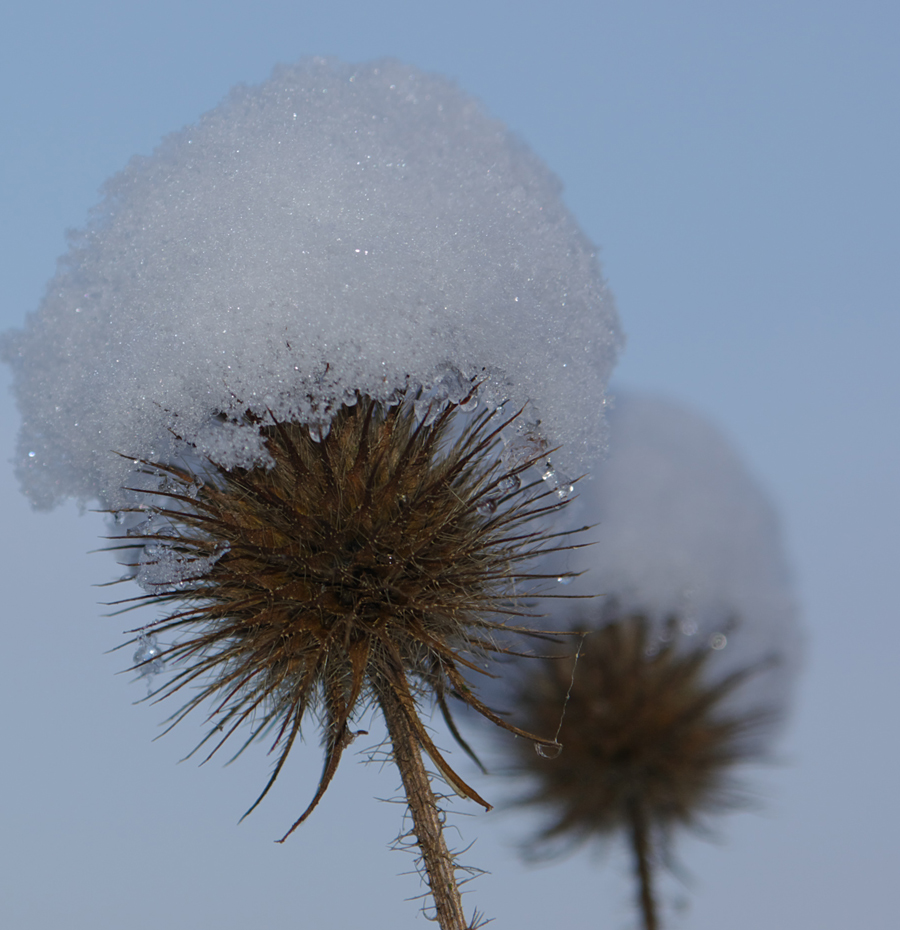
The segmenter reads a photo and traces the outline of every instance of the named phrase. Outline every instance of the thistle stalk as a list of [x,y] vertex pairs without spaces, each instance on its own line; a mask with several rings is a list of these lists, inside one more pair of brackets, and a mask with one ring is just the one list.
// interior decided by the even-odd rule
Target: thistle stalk
[[419,746],[405,709],[390,688],[379,689],[377,699],[383,714],[392,746],[394,760],[401,777],[417,843],[419,847],[436,913],[436,920],[442,930],[470,930],[464,915],[456,874],[455,860],[444,839],[441,814]]
[[734,692],[769,666],[761,660],[718,677],[708,671],[716,649],[704,643],[688,645],[678,639],[679,620],[674,615],[665,626],[654,626],[645,614],[622,612],[611,598],[600,616],[575,627],[584,638],[577,655],[548,657],[522,669],[516,701],[523,727],[546,731],[566,708],[558,736],[565,750],[551,761],[518,742],[512,745],[522,769],[532,775],[537,784],[520,802],[553,812],[544,829],[528,844],[527,853],[535,857],[553,854],[580,842],[621,833],[631,849],[636,887],[636,899],[643,930],[660,930],[662,923],[654,886],[658,863],[675,828],[699,826],[707,813],[742,806],[746,798],[731,773],[736,765],[754,755],[750,737],[772,721],[767,708],[735,709]]
[[653,876],[651,858],[651,848],[650,831],[646,813],[640,799],[634,796],[628,806],[628,815],[630,819],[630,837],[634,861],[635,872],[638,884],[638,905],[642,916],[644,930],[659,930],[655,898],[653,890]]

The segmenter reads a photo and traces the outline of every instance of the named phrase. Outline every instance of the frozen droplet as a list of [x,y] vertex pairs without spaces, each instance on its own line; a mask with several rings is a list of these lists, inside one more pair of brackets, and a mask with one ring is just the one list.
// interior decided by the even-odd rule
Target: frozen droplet
[[414,411],[416,419],[426,426],[430,426],[440,415],[445,409],[449,402],[446,397],[436,396],[432,391],[427,396],[423,396],[416,400],[414,404]]
[[560,500],[564,500],[568,499],[570,495],[574,493],[575,487],[571,479],[563,472],[556,469],[556,487],[555,491]]
[[139,537],[152,534],[153,524],[152,516],[147,516],[134,526],[127,528],[125,535]]
[[719,632],[711,635],[709,639],[709,646],[715,650],[723,650],[727,645],[727,638],[724,634]]
[[[532,432],[525,432],[508,442],[501,454],[501,460],[512,470],[534,463],[540,459],[542,454],[547,451],[547,443],[543,438]],[[548,462],[542,474],[547,474],[547,468],[552,469]]]
[[507,474],[500,479],[498,483],[498,487],[505,492],[515,492],[521,485],[521,481],[518,475],[514,474]]
[[496,499],[492,498],[485,498],[478,502],[476,509],[478,513],[483,516],[491,516],[496,510],[498,505]]
[[220,544],[208,555],[203,554],[203,550],[171,545],[167,542],[156,542],[150,541],[144,547],[139,557],[135,580],[147,593],[152,595],[198,588],[203,584],[202,580],[214,566],[230,549],[227,543]]
[[330,422],[322,422],[321,421],[309,425],[309,435],[312,440],[317,443],[324,441],[330,433],[331,426]]
[[541,757],[547,759],[554,759],[559,756],[563,748],[561,744],[557,743],[546,745],[547,744],[534,743],[534,747],[537,754]]
[[459,410],[463,412],[470,412],[477,408],[478,402],[477,394],[473,391],[472,393],[462,400],[459,404]]
[[694,636],[698,631],[698,623],[694,620],[684,620],[680,622],[680,632],[686,636]]
[[33,458],[36,457],[36,452],[32,451],[30,451],[27,453],[29,458]]
[[159,490],[163,493],[168,494],[180,494],[185,490],[182,484],[170,478],[166,478],[160,482]]
[[117,525],[121,525],[125,522],[127,514],[123,511],[115,512],[114,520]]
[[572,583],[576,576],[573,574],[564,574],[557,577],[557,582],[562,585],[566,586]]
[[162,650],[158,644],[155,634],[142,632],[138,635],[138,647],[133,655],[134,666],[141,676],[145,677],[161,673],[164,668],[165,661],[162,657]]

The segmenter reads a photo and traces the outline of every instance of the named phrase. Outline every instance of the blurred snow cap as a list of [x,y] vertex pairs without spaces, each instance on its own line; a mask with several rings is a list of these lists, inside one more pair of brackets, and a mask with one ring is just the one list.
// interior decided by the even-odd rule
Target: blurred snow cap
[[[596,544],[571,552],[563,568],[584,574],[557,593],[600,596],[596,600],[560,601],[550,625],[561,630],[576,621],[598,624],[614,604],[619,618],[636,612],[646,615],[661,639],[675,635],[685,648],[708,647],[717,653],[708,666],[716,678],[760,662],[764,666],[734,693],[741,706],[785,707],[798,665],[800,646],[797,612],[775,510],[719,429],[697,414],[663,397],[617,392],[609,416],[609,454],[591,477],[577,484],[578,497],[567,516],[571,525],[595,525],[582,536]],[[671,617],[678,619],[674,631],[667,628]]]
[[154,460],[173,454],[173,431],[234,464],[257,463],[263,454],[251,428],[217,429],[215,415],[226,413],[236,425],[247,410],[305,422],[326,423],[337,405],[360,391],[380,400],[417,387],[463,398],[472,379],[482,382],[477,400],[488,405],[529,403],[525,418],[557,452],[553,463],[569,474],[581,473],[602,448],[605,387],[620,341],[617,318],[593,249],[561,201],[559,182],[523,144],[448,80],[390,60],[357,67],[313,58],[281,69],[259,87],[236,87],[223,103],[111,178],[85,229],[75,234],[39,309],[4,344],[4,358],[12,365],[23,421],[18,466],[23,487],[35,504],[46,508],[69,496],[115,506],[133,466],[113,452]]

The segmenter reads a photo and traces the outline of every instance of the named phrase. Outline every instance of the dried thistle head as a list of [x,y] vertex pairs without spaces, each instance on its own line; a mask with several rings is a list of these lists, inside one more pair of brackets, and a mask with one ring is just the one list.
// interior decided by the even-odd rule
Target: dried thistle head
[[699,827],[704,814],[740,805],[744,799],[732,775],[735,765],[752,757],[753,749],[747,737],[771,720],[766,710],[736,710],[731,699],[735,691],[760,668],[753,665],[716,678],[710,660],[718,653],[706,643],[686,649],[674,631],[660,639],[646,616],[635,613],[613,619],[584,636],[576,654],[545,658],[523,670],[523,683],[517,695],[522,726],[539,733],[558,733],[563,750],[552,759],[516,742],[520,767],[536,779],[536,787],[524,802],[553,810],[552,819],[531,847],[535,852],[556,838],[577,842],[632,829],[636,809],[659,838],[669,835],[676,826]]
[[457,775],[435,747],[418,713],[422,699],[433,698],[462,744],[448,711],[448,698],[455,697],[498,725],[522,733],[487,709],[463,678],[462,670],[484,672],[484,657],[507,650],[498,637],[510,630],[526,632],[505,620],[529,614],[521,599],[528,582],[542,577],[528,572],[525,562],[554,544],[546,530],[528,524],[562,507],[560,498],[540,482],[523,486],[520,477],[533,462],[528,459],[506,469],[497,454],[501,430],[512,421],[498,422],[486,411],[457,425],[458,404],[417,422],[411,402],[388,406],[362,396],[337,412],[326,435],[318,428],[276,421],[258,424],[272,466],[227,469],[208,459],[202,473],[170,464],[144,463],[168,481],[151,499],[150,512],[167,523],[164,529],[140,532],[128,545],[144,551],[139,579],[150,592],[136,603],[164,605],[169,615],[140,633],[173,642],[145,659],[175,668],[173,676],[155,692],[159,698],[195,691],[172,718],[172,726],[200,705],[212,705],[212,726],[205,740],[211,756],[245,724],[251,729],[242,746],[269,732],[277,761],[256,806],[276,780],[309,712],[321,723],[326,761],[316,794],[284,838],[310,814],[326,790],[351,735],[350,724],[369,704],[390,705],[456,792],[489,806]]
[[704,828],[706,814],[744,806],[749,798],[734,777],[734,767],[759,755],[758,734],[772,723],[777,715],[772,708],[746,708],[733,698],[743,684],[775,660],[761,660],[717,676],[713,660],[727,640],[723,632],[688,647],[677,617],[671,617],[662,629],[644,613],[620,611],[614,601],[608,604],[600,626],[580,634],[578,650],[522,666],[516,699],[517,717],[524,727],[539,733],[555,733],[562,751],[549,754],[518,741],[514,744],[518,771],[531,776],[534,787],[519,803],[549,811],[548,824],[523,849],[530,858],[546,857],[589,840],[624,834],[632,850],[637,881],[638,903],[645,930],[656,930],[660,927],[653,879],[656,863],[666,859],[675,828]]

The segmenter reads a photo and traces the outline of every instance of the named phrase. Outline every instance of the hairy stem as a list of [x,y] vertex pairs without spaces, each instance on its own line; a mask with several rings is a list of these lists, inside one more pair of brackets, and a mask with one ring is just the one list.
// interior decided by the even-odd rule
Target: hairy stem
[[409,721],[406,709],[390,688],[390,685],[379,690],[378,698],[392,743],[394,758],[400,773],[413,823],[413,828],[422,857],[441,930],[468,930],[455,873],[454,859],[445,842],[440,813],[419,746]]
[[633,798],[629,806],[632,849],[634,857],[635,870],[639,885],[638,903],[642,914],[644,930],[659,930],[656,903],[652,886],[652,866],[650,860],[651,849],[650,832],[645,810],[639,799]]

